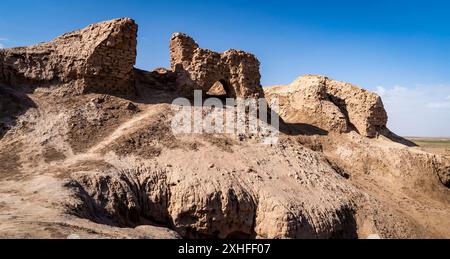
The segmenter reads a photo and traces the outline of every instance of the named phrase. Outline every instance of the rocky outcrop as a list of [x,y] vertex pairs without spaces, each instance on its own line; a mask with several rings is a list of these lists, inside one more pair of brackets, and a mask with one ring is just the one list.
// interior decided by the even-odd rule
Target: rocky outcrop
[[447,161],[446,165],[441,163],[440,168],[437,169],[438,173],[438,175],[442,183],[446,186],[450,188],[450,161]]
[[381,98],[376,94],[349,83],[345,83],[333,80],[327,79],[326,87],[328,95],[331,99],[348,117],[348,119],[352,126],[362,135],[369,137],[376,137],[380,132],[386,128],[388,117]]
[[219,53],[200,48],[198,44],[190,37],[184,34],[176,33],[172,35],[170,45],[171,67],[177,74],[177,88],[186,94],[192,95],[194,90],[202,90],[205,94],[209,92],[211,88],[219,82],[223,85],[228,97],[233,98],[239,97],[243,98],[254,97],[261,97],[263,93],[260,81],[259,62],[254,55],[238,50],[229,50],[223,53]]
[[294,124],[299,123],[307,123],[325,130],[335,132],[342,133],[347,132],[349,128],[347,118],[342,112],[329,98],[326,89],[326,79],[321,77],[300,77],[291,84],[287,86],[282,86],[266,89],[266,97],[269,101],[278,98],[279,106],[279,115],[285,122]]
[[440,178],[443,184],[448,187],[450,188],[450,167],[445,167],[447,168],[443,168],[439,173]]
[[294,124],[299,123],[309,124],[331,132],[343,133],[352,130],[358,131],[361,135],[369,137],[376,137],[380,132],[386,128],[387,120],[387,115],[380,97],[373,93],[350,84],[340,82],[321,76],[308,75],[299,78],[289,85],[285,86],[279,86],[265,89],[266,98],[270,99],[278,98],[279,102],[279,111],[280,115],[286,122]]
[[0,82],[10,85],[40,85],[73,83],[79,92],[94,92],[107,93],[134,94],[134,66],[136,58],[137,32],[137,26],[132,19],[123,18],[95,24],[81,30],[65,34],[50,42],[28,47],[24,47],[0,50]]

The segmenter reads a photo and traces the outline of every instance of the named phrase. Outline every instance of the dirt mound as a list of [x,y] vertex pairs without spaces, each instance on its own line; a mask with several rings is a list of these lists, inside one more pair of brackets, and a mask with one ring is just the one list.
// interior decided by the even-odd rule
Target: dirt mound
[[[75,213],[103,224],[111,224],[122,227],[135,227],[149,221],[158,223],[174,229],[184,237],[191,238],[230,238],[234,237],[249,238],[253,237],[272,238],[357,238],[354,197],[358,197],[358,191],[354,189],[321,158],[306,149],[293,150],[287,143],[285,149],[276,148],[257,155],[260,159],[270,153],[278,161],[288,160],[292,156],[303,156],[302,161],[296,162],[280,171],[267,172],[277,163],[269,160],[254,162],[247,157],[238,159],[240,153],[237,149],[248,151],[253,148],[246,145],[235,147],[233,153],[221,151],[216,147],[204,143],[204,148],[196,153],[177,150],[163,154],[158,160],[167,161],[183,153],[183,158],[161,168],[128,170],[102,173],[88,172],[74,175],[70,186],[74,187],[82,205],[76,207]],[[191,156],[200,155],[212,152],[226,160],[231,159],[235,160],[233,168],[209,159],[191,166],[185,164],[184,160],[189,160]],[[312,165],[305,168],[305,161]],[[324,204],[318,200],[327,200]]]
[[68,121],[69,126],[68,139],[72,147],[75,152],[81,152],[85,151],[89,148],[95,146],[99,140],[103,139],[110,131],[115,129],[116,125],[120,124],[136,115],[140,112],[138,106],[129,101],[121,100],[111,96],[101,96],[90,100],[85,104],[76,108],[72,113]]

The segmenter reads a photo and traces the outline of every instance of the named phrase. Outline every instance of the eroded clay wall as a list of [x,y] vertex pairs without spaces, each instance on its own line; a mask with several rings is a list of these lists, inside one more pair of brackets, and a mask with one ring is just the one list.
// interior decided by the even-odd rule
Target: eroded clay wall
[[188,94],[192,94],[194,90],[202,90],[205,94],[211,89],[216,82],[221,82],[224,86],[228,97],[237,98],[262,97],[263,93],[260,81],[261,76],[259,71],[260,63],[254,55],[242,51],[234,50],[229,50],[223,53],[219,53],[200,48],[198,44],[189,36],[181,33],[176,33],[172,35],[170,44],[171,62],[171,68],[178,74],[177,84],[179,89]]
[[94,92],[126,94],[134,93],[134,66],[136,58],[137,32],[137,25],[132,19],[124,18],[95,24],[81,30],[65,34],[50,42],[33,46],[0,50],[0,81],[9,85],[32,84],[66,83],[73,82],[83,92]]

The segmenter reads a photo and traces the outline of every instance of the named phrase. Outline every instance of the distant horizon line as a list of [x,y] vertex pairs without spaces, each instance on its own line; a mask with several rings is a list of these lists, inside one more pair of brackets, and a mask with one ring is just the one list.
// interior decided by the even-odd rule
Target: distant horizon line
[[442,140],[450,140],[450,136],[440,136],[436,137],[428,136],[402,136],[403,138],[410,139],[425,139]]

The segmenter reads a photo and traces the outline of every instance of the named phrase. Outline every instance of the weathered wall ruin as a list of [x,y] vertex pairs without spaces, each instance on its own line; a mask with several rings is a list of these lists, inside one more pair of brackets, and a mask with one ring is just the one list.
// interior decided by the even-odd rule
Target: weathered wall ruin
[[[67,84],[77,93],[86,93],[90,92],[129,95],[135,94],[136,86],[179,91],[180,95],[192,96],[195,90],[202,90],[205,95],[234,98],[261,98],[265,95],[260,82],[259,61],[254,55],[238,50],[230,50],[220,53],[201,48],[191,37],[181,33],[172,34],[170,45],[170,58],[172,70],[162,70],[150,72],[134,69],[136,58],[137,32],[138,27],[132,19],[122,18],[91,25],[84,29],[63,35],[50,42],[33,46],[0,50],[0,82],[9,86],[26,85],[39,86]],[[285,121],[293,123],[308,123],[326,130],[341,133],[354,129],[364,136],[374,137],[386,127],[387,115],[380,97],[356,86],[336,81],[320,76],[305,76],[286,87],[270,89],[266,91],[270,97],[276,96],[280,98],[280,115]]]
[[360,134],[370,137],[374,137],[378,135],[380,131],[386,128],[388,120],[388,116],[381,99],[377,94],[373,93],[354,85],[329,79],[327,78],[326,88],[327,92],[331,99],[348,117],[349,122],[353,125]]
[[339,133],[343,133],[348,131],[349,127],[346,117],[336,105],[329,100],[326,90],[326,82],[325,78],[313,77],[300,77],[288,86],[280,86],[266,89],[266,97],[271,103],[274,98],[277,98],[279,103],[279,109],[278,113],[285,122],[294,124],[301,123],[306,123],[327,131],[331,131]]
[[190,37],[184,34],[176,33],[172,35],[170,45],[171,67],[177,74],[177,88],[186,94],[192,94],[194,90],[201,90],[207,94],[211,88],[219,82],[221,83],[226,93],[227,97],[234,98],[239,97],[243,98],[254,97],[262,97],[263,93],[260,81],[261,76],[259,70],[260,63],[254,55],[238,50],[229,50],[223,53],[219,53],[200,48],[198,44]]
[[383,105],[381,98],[376,94],[350,84],[336,81],[323,76],[307,75],[295,80],[292,84],[285,86],[279,86],[265,89],[267,99],[279,98],[280,115],[287,123],[304,123],[313,125],[330,132],[344,133],[350,130],[355,130],[363,136],[371,137],[375,137],[386,128],[388,117]]
[[9,85],[35,84],[39,85],[65,83],[74,82],[80,92],[93,92],[127,94],[134,94],[134,66],[136,58],[137,32],[138,27],[132,19],[123,18],[95,24],[81,30],[65,34],[50,42],[28,47],[24,47],[0,50],[0,81]]

